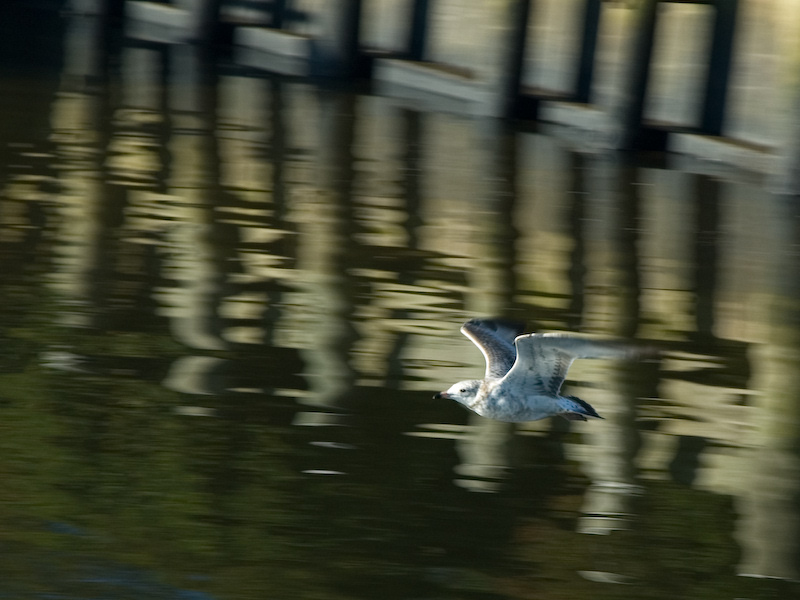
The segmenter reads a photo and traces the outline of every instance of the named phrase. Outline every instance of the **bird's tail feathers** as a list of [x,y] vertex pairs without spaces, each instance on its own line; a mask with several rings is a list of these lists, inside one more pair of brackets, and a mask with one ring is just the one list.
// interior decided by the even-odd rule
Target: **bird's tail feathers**
[[590,417],[603,419],[588,402],[574,396],[568,396],[561,399],[560,404],[564,411],[561,415],[568,420],[587,420],[586,417]]

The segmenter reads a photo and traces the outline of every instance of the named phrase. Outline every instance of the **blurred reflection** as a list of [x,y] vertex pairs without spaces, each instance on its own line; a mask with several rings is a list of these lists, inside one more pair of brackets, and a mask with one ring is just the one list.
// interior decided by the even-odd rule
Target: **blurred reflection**
[[[302,597],[349,598],[396,597],[597,597],[609,583],[633,583],[632,595],[728,597],[730,588],[761,598],[798,579],[798,355],[797,222],[793,205],[765,192],[760,182],[710,175],[694,164],[673,170],[660,163],[584,152],[562,140],[491,121],[409,110],[367,93],[260,75],[197,53],[191,47],[113,40],[89,20],[70,18],[51,27],[65,47],[64,62],[38,74],[27,96],[4,95],[0,212],[3,384],[0,513],[4,542],[19,559],[0,566],[0,595],[26,597],[20,589],[44,589],[51,595],[120,597],[188,590],[211,597]],[[667,349],[662,365],[577,364],[566,386],[598,408],[606,420],[592,423],[539,422],[517,426],[489,421],[430,398],[431,392],[483,368],[480,352],[454,332],[465,319],[489,314],[528,319],[531,330],[571,330],[648,339]],[[736,574],[781,578],[786,582],[744,580]],[[42,588],[41,564],[54,565]]]
[[[581,327],[608,335],[632,337],[640,333],[637,328],[641,318],[638,294],[640,288],[636,236],[636,225],[640,199],[636,187],[630,185],[633,173],[617,161],[596,158],[587,164],[585,186],[595,191],[593,201],[586,207],[584,230],[586,275],[580,289],[585,290]],[[601,428],[585,428],[589,444],[577,450],[592,483],[585,496],[578,530],[583,533],[606,534],[629,526],[628,520],[632,514],[632,497],[641,493],[634,461],[640,445],[637,426],[637,399],[649,395],[637,378],[630,377],[634,370],[647,370],[648,364],[619,366],[610,388],[585,392],[600,398],[598,403],[606,420]],[[595,365],[578,365],[585,369],[596,369]],[[586,448],[593,448],[591,454],[584,454]]]
[[[764,220],[773,236],[763,247],[771,267],[760,275],[759,289],[753,290],[753,302],[764,325],[764,340],[747,354],[753,365],[752,388],[757,395],[743,397],[745,403],[759,409],[751,424],[747,439],[750,449],[742,458],[744,466],[729,465],[733,487],[731,492],[737,499],[737,509],[742,516],[737,525],[737,539],[742,547],[742,557],[737,569],[740,574],[796,580],[800,579],[800,510],[797,503],[800,483],[800,416],[797,399],[800,347],[798,335],[800,290],[796,278],[785,275],[796,268],[797,253],[787,253],[786,248],[798,246],[798,232],[791,204],[783,198],[774,198],[762,206]],[[764,289],[773,290],[773,294],[763,294]],[[743,237],[750,233],[742,230]]]

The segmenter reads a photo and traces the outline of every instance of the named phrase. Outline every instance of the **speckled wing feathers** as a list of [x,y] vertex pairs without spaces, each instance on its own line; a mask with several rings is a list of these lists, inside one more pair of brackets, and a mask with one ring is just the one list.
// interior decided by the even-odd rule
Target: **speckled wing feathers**
[[580,358],[613,359],[634,359],[642,356],[642,350],[625,342],[592,339],[587,337],[553,333],[531,334],[517,337],[515,341],[517,352],[517,360],[504,378],[502,384],[506,385],[531,387],[544,394],[549,395],[557,394],[573,361]]
[[485,377],[495,379],[504,377],[513,366],[517,355],[517,351],[514,344],[515,338],[521,334],[524,329],[524,324],[512,321],[492,319],[473,319],[464,324],[461,328],[461,332],[467,337],[480,349],[486,360],[486,368]]

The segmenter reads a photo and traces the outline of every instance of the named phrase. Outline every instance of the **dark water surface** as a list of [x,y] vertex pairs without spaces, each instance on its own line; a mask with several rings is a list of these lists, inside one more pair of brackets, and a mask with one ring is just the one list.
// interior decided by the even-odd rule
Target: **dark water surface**
[[[797,203],[769,193],[763,182],[740,174],[708,173],[701,166],[587,153],[550,132],[525,132],[494,121],[418,112],[391,99],[245,71],[222,61],[209,67],[190,48],[127,43],[97,54],[95,22],[42,11],[31,29],[5,30],[0,102],[0,554],[0,598],[315,599],[800,598],[800,349]],[[654,340],[668,351],[660,365],[583,361],[570,370],[569,391],[591,402],[606,420],[581,423],[548,420],[517,426],[483,420],[431,394],[483,370],[481,354],[457,330],[468,317],[500,314],[527,320],[532,330],[570,330]],[[10,50],[38,35],[37,51],[8,58]]]

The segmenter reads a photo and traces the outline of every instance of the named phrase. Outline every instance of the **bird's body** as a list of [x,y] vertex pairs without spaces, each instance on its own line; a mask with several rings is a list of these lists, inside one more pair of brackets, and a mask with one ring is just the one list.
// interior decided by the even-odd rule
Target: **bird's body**
[[557,415],[572,420],[584,420],[588,417],[601,418],[590,404],[576,397],[561,395],[560,390],[570,365],[577,358],[633,359],[645,356],[651,352],[619,341],[599,340],[584,336],[554,333],[520,335],[523,330],[521,324],[506,321],[473,319],[462,326],[461,331],[476,344],[487,360],[485,378],[460,382],[434,397],[455,400],[482,416],[502,421],[516,422],[537,420]]

